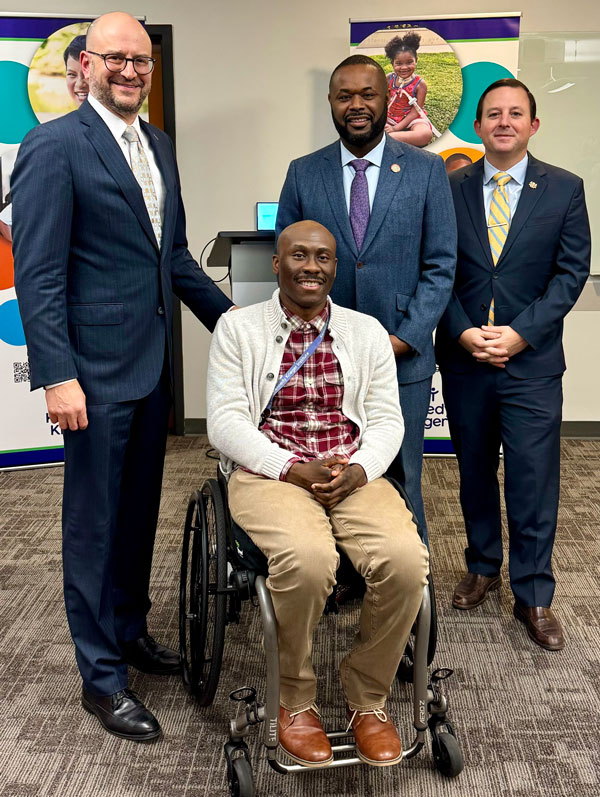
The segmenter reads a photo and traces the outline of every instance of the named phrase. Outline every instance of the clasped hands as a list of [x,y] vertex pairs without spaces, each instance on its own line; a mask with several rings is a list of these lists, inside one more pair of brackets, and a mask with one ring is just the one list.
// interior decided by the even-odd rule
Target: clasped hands
[[301,487],[311,493],[317,502],[329,510],[345,499],[351,492],[367,483],[366,473],[360,464],[349,464],[348,458],[337,456],[333,456],[325,459],[306,462],[297,462],[292,465],[286,476],[286,481]]
[[509,326],[484,326],[480,328],[469,328],[460,335],[459,342],[467,351],[471,352],[473,357],[480,362],[489,364],[499,368],[504,368],[507,361],[529,345],[523,337]]

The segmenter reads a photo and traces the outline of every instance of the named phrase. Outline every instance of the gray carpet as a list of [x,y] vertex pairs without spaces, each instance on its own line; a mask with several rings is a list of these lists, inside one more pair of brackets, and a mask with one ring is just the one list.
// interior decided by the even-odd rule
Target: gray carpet
[[[465,614],[449,608],[452,590],[463,569],[464,534],[457,497],[457,469],[453,459],[427,459],[424,478],[439,615],[437,666],[453,667],[456,673],[447,683],[451,717],[464,750],[465,770],[455,781],[445,780],[433,769],[429,745],[419,756],[396,767],[379,769],[364,767],[280,777],[266,766],[256,732],[250,742],[258,794],[268,796],[299,795],[386,797],[398,795],[465,797],[597,796],[600,784],[600,756],[598,680],[600,676],[599,584],[600,441],[564,441],[563,446],[562,499],[554,564],[558,582],[554,606],[566,629],[567,647],[560,653],[548,653],[531,644],[522,626],[512,619],[511,595],[507,583],[483,606]],[[230,710],[227,692],[243,683],[264,686],[258,612],[245,605],[243,625],[228,628],[221,683],[213,707],[199,710],[178,679],[132,674],[132,686],[159,716],[165,736],[155,744],[136,744],[111,737],[79,705],[80,686],[63,609],[60,556],[61,468],[0,473],[0,797],[122,797],[227,795],[222,749]],[[169,445],[153,575],[151,630],[159,640],[177,646],[178,578],[181,530],[188,493],[214,472],[214,463],[206,458],[204,438],[172,438]],[[335,668],[351,640],[358,610],[350,605],[337,617],[324,617],[318,629],[316,666],[320,681],[319,700],[327,726],[339,726],[343,720],[343,705]],[[390,705],[404,740],[410,740],[410,690],[397,684]]]

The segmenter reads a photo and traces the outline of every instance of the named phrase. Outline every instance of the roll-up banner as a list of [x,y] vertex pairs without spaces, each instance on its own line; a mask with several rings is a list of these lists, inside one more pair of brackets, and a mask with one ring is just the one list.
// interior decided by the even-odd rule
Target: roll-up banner
[[[431,136],[423,146],[443,157],[448,171],[465,165],[482,157],[483,147],[473,128],[478,100],[485,88],[498,79],[517,76],[519,43],[520,11],[471,15],[452,15],[350,20],[350,53],[369,55],[382,66],[388,77],[391,99],[388,111],[388,123],[403,126],[403,119],[410,111],[412,122],[406,129],[429,124]],[[424,450],[426,454],[450,454],[452,450],[439,373],[433,376],[430,407],[426,421]],[[417,56],[395,57],[401,46],[406,51],[407,45]]]

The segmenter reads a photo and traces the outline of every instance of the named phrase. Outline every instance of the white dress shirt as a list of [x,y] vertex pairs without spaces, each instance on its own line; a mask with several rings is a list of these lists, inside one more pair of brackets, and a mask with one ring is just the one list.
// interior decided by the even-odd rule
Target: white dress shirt
[[[365,171],[367,180],[370,208],[372,210],[374,198],[379,178],[380,171],[386,139],[385,133],[381,141],[370,151],[362,158],[371,162]],[[348,150],[340,140],[344,192],[348,214],[350,211],[350,195],[352,182],[355,174],[355,170],[349,162],[358,158]]]
[[[129,143],[122,137],[127,125],[125,121],[100,103],[96,98],[89,94],[88,101],[91,106],[100,116],[119,145],[130,167]],[[165,191],[164,182],[147,136],[141,128],[138,115],[132,125],[139,135],[141,143],[147,158],[156,194],[161,220],[164,220],[164,209]]]
[[486,223],[489,217],[492,196],[497,184],[493,179],[494,174],[504,171],[513,178],[504,185],[507,194],[510,211],[510,218],[513,219],[522,190],[528,165],[528,155],[526,154],[523,159],[509,169],[501,170],[492,165],[485,157],[484,160],[483,197]]

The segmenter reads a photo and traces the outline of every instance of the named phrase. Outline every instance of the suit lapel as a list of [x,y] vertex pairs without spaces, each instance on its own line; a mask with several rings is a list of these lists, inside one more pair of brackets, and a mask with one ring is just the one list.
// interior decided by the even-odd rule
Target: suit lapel
[[[366,232],[361,251],[365,251],[374,239],[392,203],[402,181],[405,169],[402,160],[404,153],[401,146],[393,146],[387,136],[384,149],[380,172],[368,226]],[[391,166],[396,162],[400,167],[400,171],[392,171]]]
[[487,231],[487,222],[485,218],[485,213],[483,199],[483,158],[480,158],[469,171],[461,184],[463,195],[472,223],[481,245],[490,268],[494,268]]
[[544,193],[547,187],[546,173],[544,167],[534,158],[530,155],[524,183],[514,216],[511,223],[508,235],[496,267],[500,266],[507,256],[513,244],[539,200]]
[[345,242],[355,255],[358,256],[358,251],[350,223],[348,210],[344,192],[340,145],[336,142],[326,149],[321,162],[321,172],[324,183],[325,192],[337,223]]
[[133,173],[113,135],[95,111],[85,102],[79,109],[80,118],[88,138],[105,167],[116,182],[151,242],[158,248],[157,242],[143,197],[142,191]]

